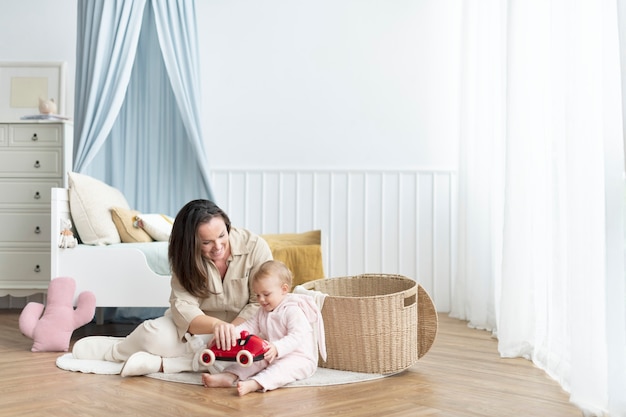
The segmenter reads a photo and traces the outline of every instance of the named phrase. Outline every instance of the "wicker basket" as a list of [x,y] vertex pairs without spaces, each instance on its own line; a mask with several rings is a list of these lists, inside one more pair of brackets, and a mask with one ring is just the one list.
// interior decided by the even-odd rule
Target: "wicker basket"
[[[431,318],[428,330],[418,329],[418,291],[430,299],[414,280],[400,275],[365,274],[356,276],[322,279],[303,284],[304,288],[321,292],[327,294],[322,310],[325,329],[327,362],[320,360],[321,367],[358,372],[386,374],[395,373],[414,365],[417,361],[430,347],[434,338]],[[418,344],[419,333],[423,333],[426,339],[424,347]],[[436,314],[434,332],[436,333]],[[434,308],[426,308],[434,312]]]

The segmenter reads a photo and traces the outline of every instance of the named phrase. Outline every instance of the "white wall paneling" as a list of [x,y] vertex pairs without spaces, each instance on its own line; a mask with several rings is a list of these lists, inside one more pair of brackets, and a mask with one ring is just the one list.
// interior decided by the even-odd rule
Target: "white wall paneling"
[[316,229],[322,229],[325,273],[329,277],[347,276],[363,273],[397,273],[415,279],[429,292],[439,311],[449,311],[451,290],[454,272],[456,173],[451,170],[266,170],[262,169],[240,170],[213,170],[212,179],[216,203],[228,213],[234,225],[248,228],[258,233],[296,233]]

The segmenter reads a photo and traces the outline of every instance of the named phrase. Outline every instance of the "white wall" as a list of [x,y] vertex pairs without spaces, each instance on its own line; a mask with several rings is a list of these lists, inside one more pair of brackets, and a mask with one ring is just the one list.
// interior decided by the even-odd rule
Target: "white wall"
[[385,168],[446,167],[456,166],[457,148],[457,93],[458,43],[460,39],[460,0],[319,0],[301,1],[279,0],[198,1],[198,16],[203,72],[205,129],[212,167],[274,167]]
[[[66,113],[72,116],[74,109],[74,93],[76,38],[76,0],[24,0],[20,1],[0,0],[0,61],[19,62],[54,62],[63,61],[67,62],[66,71]],[[0,100],[6,99],[0,96]]]
[[[460,27],[460,0],[202,0],[197,2],[197,16],[202,57],[205,132],[211,166],[217,168],[283,167],[290,168],[448,168],[457,166],[457,65]],[[67,61],[67,114],[73,115],[74,97],[76,26],[76,0],[0,0],[0,61]]]

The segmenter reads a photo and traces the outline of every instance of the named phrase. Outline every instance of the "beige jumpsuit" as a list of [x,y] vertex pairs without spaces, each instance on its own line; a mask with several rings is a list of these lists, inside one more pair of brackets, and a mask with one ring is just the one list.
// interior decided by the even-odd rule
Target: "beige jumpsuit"
[[[186,357],[190,359],[193,354],[188,347],[184,336],[188,331],[189,325],[194,318],[205,314],[230,323],[237,317],[247,319],[253,316],[258,308],[255,297],[250,288],[250,278],[262,263],[273,258],[269,246],[262,238],[244,229],[231,227],[229,238],[231,254],[229,258],[227,271],[223,281],[217,268],[212,261],[207,260],[210,278],[209,285],[212,294],[206,298],[199,298],[190,294],[184,289],[175,275],[172,276],[171,283],[170,307],[165,313],[163,317],[143,322],[121,342],[116,344],[106,356],[107,361],[124,362],[134,353],[141,351],[166,358]],[[169,372],[178,372],[186,370],[186,366],[177,366]],[[163,361],[164,372],[168,372],[166,360]]]

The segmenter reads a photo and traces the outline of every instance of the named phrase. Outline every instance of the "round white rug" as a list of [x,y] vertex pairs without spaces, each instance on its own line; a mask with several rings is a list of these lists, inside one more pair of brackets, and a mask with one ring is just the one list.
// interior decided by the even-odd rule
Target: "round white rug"
[[[337,385],[369,381],[379,379],[393,374],[381,375],[383,374],[371,374],[337,370],[318,367],[314,375],[309,378],[291,383],[286,387],[319,386]],[[77,372],[87,373],[116,375],[120,373],[122,367],[122,363],[94,360],[87,360],[75,359],[71,353],[67,353],[57,358],[56,364],[60,369]],[[188,372],[173,374],[166,374],[162,372],[145,375],[148,377],[168,381],[198,385],[202,385],[201,377],[201,373]],[[216,362],[216,367],[222,369],[227,363]]]

